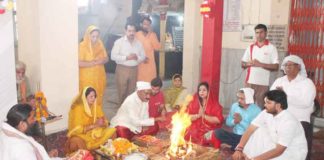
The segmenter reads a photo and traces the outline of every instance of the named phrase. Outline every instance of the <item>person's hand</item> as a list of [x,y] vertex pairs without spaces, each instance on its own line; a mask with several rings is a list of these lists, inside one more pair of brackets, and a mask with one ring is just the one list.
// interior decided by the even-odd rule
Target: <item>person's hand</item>
[[98,118],[96,122],[96,125],[99,127],[101,127],[105,125],[105,121],[103,117],[99,118]]
[[179,109],[180,111],[180,105],[176,105],[175,104],[174,109],[178,111]]
[[204,114],[204,110],[201,106],[198,113],[199,117],[202,117]]
[[48,152],[49,157],[58,157],[58,150],[56,149],[52,149],[52,150]]
[[256,59],[253,59],[252,62],[252,66],[257,67],[262,67],[262,63]]
[[201,116],[198,115],[200,114],[193,114],[195,115],[191,115],[191,121],[194,121],[201,117]]
[[236,124],[240,123],[240,122],[242,119],[241,115],[238,113],[234,113],[234,123]]
[[166,118],[163,116],[159,117],[157,117],[153,119],[157,122],[160,121],[161,122],[166,121]]
[[132,53],[125,58],[128,60],[137,60],[138,58],[136,54],[134,53]]
[[149,129],[149,127],[147,126],[143,126],[142,128],[142,132],[143,132]]
[[142,62],[147,63],[148,63],[149,59],[148,57],[145,57],[144,61]]
[[243,152],[241,151],[235,151],[233,155],[232,156],[233,160],[244,160],[245,158],[245,156]]
[[158,107],[158,112],[160,113],[165,109],[164,104],[160,104]]
[[98,62],[100,61],[96,60],[91,61],[93,62],[93,65],[98,65],[100,63]]
[[254,65],[253,64],[252,61],[248,61],[250,62],[245,62],[244,64],[244,68],[250,67]]

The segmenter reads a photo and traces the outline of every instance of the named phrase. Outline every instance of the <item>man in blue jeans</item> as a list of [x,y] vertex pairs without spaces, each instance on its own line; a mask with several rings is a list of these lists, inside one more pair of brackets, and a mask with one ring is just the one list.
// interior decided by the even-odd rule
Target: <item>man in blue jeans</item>
[[254,90],[250,88],[243,88],[239,90],[237,94],[238,102],[232,104],[230,112],[226,120],[226,125],[230,127],[233,127],[233,132],[226,131],[226,130],[222,128],[220,129],[216,129],[215,131],[211,131],[211,133],[206,135],[206,139],[211,138],[211,136],[215,136],[220,140],[222,144],[225,144],[230,145],[232,150],[234,150],[236,146],[240,141],[241,137],[254,118],[261,112],[260,107],[257,106],[254,102],[253,95],[254,97]]

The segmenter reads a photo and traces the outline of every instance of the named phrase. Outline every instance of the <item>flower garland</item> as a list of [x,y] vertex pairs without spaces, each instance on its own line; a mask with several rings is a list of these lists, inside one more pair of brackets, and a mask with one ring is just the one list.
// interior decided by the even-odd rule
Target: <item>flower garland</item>
[[[47,108],[47,102],[43,92],[39,91],[35,93],[36,105],[36,120],[39,122],[44,122],[45,120],[49,115]],[[45,118],[44,120],[42,119]]]
[[14,6],[13,0],[0,0],[0,14],[4,14],[6,11],[7,10],[12,10]]

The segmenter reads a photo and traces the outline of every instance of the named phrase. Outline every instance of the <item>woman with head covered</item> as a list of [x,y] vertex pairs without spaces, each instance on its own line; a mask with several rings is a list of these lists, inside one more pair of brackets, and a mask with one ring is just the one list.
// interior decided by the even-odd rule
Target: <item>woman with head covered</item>
[[197,88],[197,93],[195,94],[193,99],[188,106],[187,110],[191,118],[191,126],[187,129],[185,137],[186,140],[190,140],[194,143],[202,145],[207,145],[212,144],[216,148],[218,148],[220,144],[219,141],[215,141],[215,139],[207,140],[203,136],[208,132],[214,130],[221,127],[224,119],[222,113],[222,107],[219,103],[212,91],[211,91],[207,82],[201,82]]
[[115,128],[108,128],[108,121],[105,117],[102,107],[96,104],[96,99],[97,95],[95,89],[90,87],[85,87],[75,99],[72,104],[69,114],[69,119],[68,132],[67,137],[69,138],[66,144],[66,152],[69,153],[73,152],[79,149],[83,149],[92,150],[97,148],[101,145],[105,143],[109,138],[113,137],[115,132]]
[[97,93],[97,103],[101,106],[103,103],[103,96],[106,84],[106,75],[104,65],[108,60],[107,53],[102,41],[100,39],[100,31],[96,26],[92,25],[87,28],[87,29],[84,35],[83,40],[80,44],[79,49],[79,90],[81,91],[84,87],[89,86],[93,87]]

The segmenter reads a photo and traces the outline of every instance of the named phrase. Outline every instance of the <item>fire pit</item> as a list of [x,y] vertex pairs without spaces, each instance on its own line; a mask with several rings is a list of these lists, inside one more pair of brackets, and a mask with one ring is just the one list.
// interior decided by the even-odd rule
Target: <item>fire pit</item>
[[[184,111],[186,111],[186,107],[191,100],[192,100],[192,96],[187,96],[185,102],[181,106],[180,112],[175,113],[172,117],[171,123],[172,123],[171,135],[170,132],[164,132],[161,137],[161,132],[156,136],[161,141],[145,148],[140,149],[140,151],[145,153],[149,156],[150,160],[193,160],[197,159],[202,160],[209,160],[211,159],[216,160],[218,156],[218,151],[213,148],[200,146],[195,144],[192,144],[190,140],[187,142],[184,138],[186,130],[191,124],[191,118],[189,114]],[[155,138],[150,138],[153,139]]]

